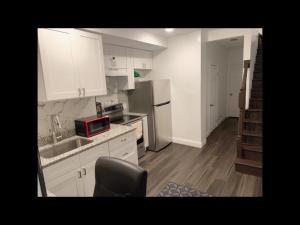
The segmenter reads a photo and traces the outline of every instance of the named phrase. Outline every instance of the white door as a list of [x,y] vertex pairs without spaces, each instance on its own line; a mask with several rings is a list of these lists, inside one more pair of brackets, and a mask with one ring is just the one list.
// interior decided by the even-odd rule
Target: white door
[[207,135],[216,127],[217,113],[217,95],[218,97],[217,88],[217,76],[218,70],[217,65],[210,65],[209,71],[208,88],[208,102],[207,100],[208,106],[207,104],[208,112],[208,124]]
[[80,88],[83,88],[82,92],[84,96],[88,96],[107,95],[106,82],[104,68],[103,54],[102,39],[100,35],[85,32],[76,30],[75,35],[73,49],[74,47],[74,58],[76,65],[79,80]]
[[239,93],[241,86],[243,69],[243,65],[240,63],[233,63],[235,64],[230,64],[228,65],[227,82],[227,116],[232,117],[239,117]]
[[73,36],[74,29],[38,29],[38,40],[40,53],[45,86],[48,100],[55,100],[62,99],[73,98],[78,96],[78,82],[75,75],[75,69],[74,65],[72,48]]
[[64,175],[54,179],[48,183],[47,184],[47,190],[48,190],[56,196],[60,197],[71,196],[84,196],[82,178],[79,172],[79,169],[65,173]]

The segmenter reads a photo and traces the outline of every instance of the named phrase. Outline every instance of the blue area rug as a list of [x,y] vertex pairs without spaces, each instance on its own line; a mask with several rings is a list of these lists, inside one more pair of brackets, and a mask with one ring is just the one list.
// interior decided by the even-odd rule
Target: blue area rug
[[188,187],[183,185],[179,185],[173,182],[169,182],[167,186],[156,196],[159,197],[213,197],[213,196],[207,193],[201,192]]

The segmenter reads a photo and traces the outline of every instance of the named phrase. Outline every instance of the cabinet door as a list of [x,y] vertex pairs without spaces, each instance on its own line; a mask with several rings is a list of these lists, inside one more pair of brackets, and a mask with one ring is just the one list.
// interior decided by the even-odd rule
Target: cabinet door
[[48,190],[56,196],[60,197],[71,196],[83,196],[84,192],[83,193],[82,179],[78,169],[69,172],[51,181],[46,185]]
[[123,158],[120,158],[126,161],[130,162],[136,165],[138,165],[138,157],[137,152],[134,152],[129,155]]
[[84,190],[84,196],[93,196],[94,189],[95,185],[95,164],[98,158],[102,156],[109,156],[108,143],[104,143],[100,145],[98,145],[80,154],[80,159],[82,167],[83,182]]
[[90,96],[105,95],[107,94],[106,86],[106,82],[104,68],[103,53],[102,40],[101,35],[94,34],[82,31],[76,30],[75,33],[73,49],[74,47],[74,58],[77,71],[78,75],[80,88],[83,88],[82,92],[84,97]]
[[134,50],[134,68],[137,69],[152,69],[152,52],[148,51],[141,50],[135,49]]
[[91,197],[93,196],[95,185],[95,165],[97,160],[95,160],[83,166],[82,171],[84,178],[84,196]]
[[112,45],[108,45],[106,43],[104,46],[104,57],[105,67],[110,68],[127,68],[127,57],[126,48],[124,47]]
[[72,53],[73,35],[74,29],[38,29],[38,39],[40,54],[41,58],[42,70],[46,92],[47,100],[57,100],[62,99],[73,98],[78,96],[78,82],[76,76],[74,63]]

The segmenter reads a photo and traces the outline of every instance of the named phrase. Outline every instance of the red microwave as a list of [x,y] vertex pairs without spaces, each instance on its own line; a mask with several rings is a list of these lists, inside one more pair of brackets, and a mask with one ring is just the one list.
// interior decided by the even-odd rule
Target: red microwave
[[108,130],[110,129],[110,121],[109,116],[101,116],[103,117],[97,116],[93,116],[89,117],[78,119],[75,120],[75,127],[76,135],[86,137],[90,137],[98,134]]

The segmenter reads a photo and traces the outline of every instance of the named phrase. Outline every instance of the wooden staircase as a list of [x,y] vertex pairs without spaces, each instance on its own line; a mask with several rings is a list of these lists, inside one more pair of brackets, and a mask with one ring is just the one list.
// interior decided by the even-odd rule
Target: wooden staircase
[[240,115],[239,122],[239,131],[237,143],[237,158],[235,164],[236,171],[257,176],[262,176],[262,156],[263,148],[262,150],[263,130],[263,82],[262,59],[263,48],[262,47],[262,37],[263,36],[259,35],[258,40],[258,46],[255,63],[252,83],[251,94],[249,104],[249,108],[245,110],[245,100],[246,88],[247,70],[250,65],[250,61],[244,61],[244,72],[242,88],[241,87],[239,98]]

